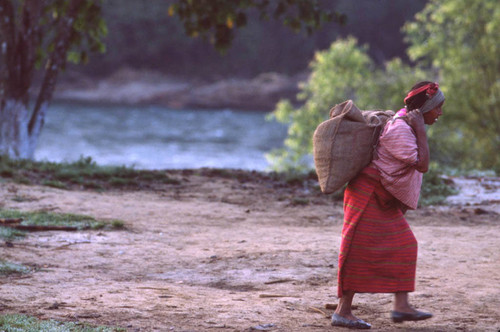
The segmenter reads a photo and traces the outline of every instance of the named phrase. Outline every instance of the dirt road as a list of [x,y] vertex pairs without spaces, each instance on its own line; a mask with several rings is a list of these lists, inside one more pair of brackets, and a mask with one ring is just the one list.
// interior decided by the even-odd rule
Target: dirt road
[[[37,186],[26,186],[8,183],[0,183],[1,204],[4,209],[41,210],[91,215],[100,219],[122,219],[127,229],[118,231],[50,232],[34,233],[10,246],[0,243],[0,258],[37,268],[28,276],[0,277],[0,313],[23,313],[46,319],[76,320],[123,327],[130,331],[344,331],[330,326],[328,316],[333,312],[324,305],[336,303],[337,260],[343,216],[341,203],[301,188],[281,188],[261,182],[242,182],[235,179],[211,178],[192,175],[183,184],[147,191],[119,191],[113,192],[69,191]],[[408,212],[407,218],[419,242],[419,257],[417,271],[417,290],[410,296],[415,307],[433,312],[435,317],[425,322],[394,324],[389,318],[393,298],[388,294],[360,294],[355,297],[356,315],[372,324],[375,331],[498,331],[500,327],[500,216],[486,207],[458,206],[450,207],[430,207]]]

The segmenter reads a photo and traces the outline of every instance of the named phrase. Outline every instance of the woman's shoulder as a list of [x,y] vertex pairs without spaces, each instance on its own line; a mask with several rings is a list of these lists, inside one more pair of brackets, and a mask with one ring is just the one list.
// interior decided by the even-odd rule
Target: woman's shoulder
[[405,116],[399,117],[395,117],[388,121],[385,132],[386,135],[409,135],[414,136],[413,130],[411,126],[409,125]]

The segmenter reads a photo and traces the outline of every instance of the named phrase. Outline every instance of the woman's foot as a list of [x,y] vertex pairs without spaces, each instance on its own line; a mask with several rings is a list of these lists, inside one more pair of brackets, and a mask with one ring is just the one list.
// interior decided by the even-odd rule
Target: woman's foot
[[343,312],[336,310],[333,314],[344,318],[349,320],[353,320],[355,321],[359,319],[353,315],[351,311],[347,312]]
[[355,292],[348,290],[343,292],[343,296],[339,299],[339,303],[332,317],[332,325],[357,329],[370,329],[371,325],[356,317],[352,313],[352,302]]
[[357,318],[351,314],[350,313],[349,318],[344,317],[336,313],[335,312],[332,316],[332,326],[347,327],[347,328],[358,329],[369,329],[371,328],[371,324],[367,323],[366,322],[362,320]]
[[413,309],[413,311],[411,312],[391,311],[391,318],[394,322],[399,323],[405,321],[418,321],[428,319],[434,316],[430,313],[420,311]]
[[409,304],[408,297],[408,292],[396,292],[395,295],[394,311],[391,311],[391,317],[394,322],[412,321],[416,321],[428,319],[432,317],[432,314],[430,313],[419,311],[415,309]]

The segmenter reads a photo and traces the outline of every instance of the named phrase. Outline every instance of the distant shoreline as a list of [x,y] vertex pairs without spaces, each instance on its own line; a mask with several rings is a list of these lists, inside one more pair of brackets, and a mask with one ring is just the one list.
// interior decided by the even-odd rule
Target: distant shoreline
[[299,91],[299,83],[307,80],[307,74],[302,74],[291,77],[286,75],[274,73],[263,73],[252,79],[224,79],[213,82],[190,82],[186,80],[173,79],[156,72],[127,69],[121,69],[105,79],[95,79],[81,75],[67,75],[58,83],[54,96],[54,101],[73,101],[89,103],[140,105],[158,105],[176,109],[219,109],[272,111],[281,99],[289,99],[293,104],[298,104],[296,96]]

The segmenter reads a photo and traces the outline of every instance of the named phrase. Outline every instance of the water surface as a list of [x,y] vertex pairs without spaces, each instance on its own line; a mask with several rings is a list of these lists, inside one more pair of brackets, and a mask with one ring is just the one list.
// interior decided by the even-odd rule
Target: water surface
[[175,110],[154,106],[133,107],[129,106],[106,106],[71,104],[55,104],[49,109],[34,159],[60,162],[77,160],[82,156],[91,156],[99,165],[121,165],[132,166],[138,169],[171,169],[209,167],[266,170],[269,166],[264,154],[275,148],[281,147],[286,134],[286,127],[275,122],[266,121],[264,112],[244,112],[228,110]]

